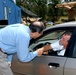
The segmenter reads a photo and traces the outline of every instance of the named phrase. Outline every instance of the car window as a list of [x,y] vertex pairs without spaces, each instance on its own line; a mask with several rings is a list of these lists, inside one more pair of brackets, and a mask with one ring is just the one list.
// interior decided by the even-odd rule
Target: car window
[[[59,40],[64,32],[69,31],[73,31],[74,27],[73,28],[65,27],[67,28],[63,27],[62,28],[58,28],[52,29],[47,30],[44,34],[43,32],[43,35],[37,39],[33,40],[31,40],[31,42],[29,46],[29,51],[34,51],[44,46],[45,44],[45,43],[49,42],[47,43],[51,43],[50,44],[55,42]],[[50,56],[51,56],[51,55],[47,54]],[[52,53],[53,57],[54,55]]]
[[73,57],[75,57],[76,59],[76,43],[73,51]]
[[66,31],[64,30],[65,31],[58,30],[53,32],[52,32],[46,35],[39,39],[40,41],[43,40],[49,40],[50,39],[51,40],[60,39],[62,34]]
[[38,49],[39,48],[43,47],[45,44],[46,42],[47,44],[47,42],[51,44],[52,43],[60,39],[62,35],[66,30],[57,30],[53,31],[49,33],[47,33],[42,37],[37,40],[31,45],[29,47],[29,51],[33,51],[32,50],[34,51]]
[[76,58],[76,39],[75,41],[75,45],[74,43],[73,50],[72,57]]

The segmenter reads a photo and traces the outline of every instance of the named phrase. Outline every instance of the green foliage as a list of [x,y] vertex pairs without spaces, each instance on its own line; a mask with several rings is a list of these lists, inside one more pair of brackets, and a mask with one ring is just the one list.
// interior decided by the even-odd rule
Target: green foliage
[[[22,6],[34,13],[36,14],[44,20],[49,20],[54,21],[58,20],[60,16],[66,14],[61,12],[65,11],[64,10],[56,8],[55,9],[56,4],[61,3],[61,0],[50,0],[53,1],[49,4],[48,5],[47,7],[47,0],[22,0],[22,3],[21,0],[17,0],[17,5]],[[61,13],[62,13],[62,14],[61,15]]]

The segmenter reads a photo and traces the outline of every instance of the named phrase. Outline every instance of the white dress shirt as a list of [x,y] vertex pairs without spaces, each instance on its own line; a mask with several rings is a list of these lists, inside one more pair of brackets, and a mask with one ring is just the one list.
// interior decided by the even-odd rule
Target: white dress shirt
[[65,50],[62,45],[59,44],[59,41],[56,42],[51,44],[51,46],[54,51],[61,50],[60,52],[57,52],[58,55],[62,55],[63,56],[65,52]]

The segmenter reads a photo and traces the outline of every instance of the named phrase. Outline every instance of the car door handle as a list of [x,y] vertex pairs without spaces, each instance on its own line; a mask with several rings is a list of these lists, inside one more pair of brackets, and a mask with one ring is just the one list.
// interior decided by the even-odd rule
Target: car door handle
[[59,67],[59,63],[50,63],[47,65],[51,68],[54,67],[55,68]]

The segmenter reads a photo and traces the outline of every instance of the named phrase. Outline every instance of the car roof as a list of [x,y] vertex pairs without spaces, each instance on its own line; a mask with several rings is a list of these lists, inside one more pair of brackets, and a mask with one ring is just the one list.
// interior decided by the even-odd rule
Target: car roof
[[45,29],[45,30],[53,28],[62,27],[76,27],[76,21],[71,21],[73,22],[69,22],[58,24],[55,25]]

